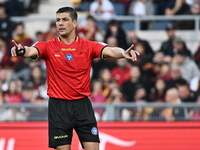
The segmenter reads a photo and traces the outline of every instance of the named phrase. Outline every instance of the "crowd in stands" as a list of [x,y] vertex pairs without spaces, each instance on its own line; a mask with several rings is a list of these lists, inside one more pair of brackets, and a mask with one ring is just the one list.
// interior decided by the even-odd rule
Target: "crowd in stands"
[[[108,0],[97,0],[95,1],[83,0],[82,3],[90,3],[90,14],[86,19],[84,24],[78,27],[77,31],[77,35],[84,39],[95,41],[99,38],[109,46],[118,46],[127,49],[131,43],[135,43],[135,48],[140,54],[137,62],[130,62],[125,59],[114,60],[114,59],[103,60],[99,59],[94,59],[92,63],[91,74],[91,94],[90,98],[93,103],[116,103],[133,102],[138,103],[159,102],[177,104],[194,102],[195,103],[200,103],[200,45],[193,55],[185,42],[181,37],[176,36],[177,23],[173,24],[168,24],[165,29],[168,39],[160,44],[160,49],[156,50],[152,49],[151,44],[147,40],[140,38],[134,30],[128,32],[122,28],[120,23],[116,20],[112,20],[111,16],[115,14],[113,3]],[[6,4],[13,1],[0,1],[0,94],[0,103],[37,103],[42,104],[47,103],[48,97],[46,94],[47,87],[46,82],[46,67],[44,61],[40,59],[36,62],[18,57],[10,57],[10,49],[13,45],[11,41],[13,39],[18,43],[23,45],[30,46],[38,41],[47,41],[57,36],[55,22],[50,22],[49,30],[45,32],[37,31],[34,39],[30,38],[25,29],[23,22],[19,22],[15,23],[11,22],[6,11]],[[197,2],[182,0],[136,0],[132,1],[126,0],[117,0],[113,1],[123,4],[127,8],[130,4],[129,10],[127,9],[126,14],[131,15],[160,15],[189,14],[200,14],[200,4]],[[134,109],[123,109],[121,112],[121,120],[153,120],[156,115],[168,121],[179,120],[179,117],[184,115],[183,109],[166,107],[168,108],[158,109],[149,108],[133,110]],[[5,110],[0,107],[0,120],[25,120],[30,117],[30,113],[25,113],[19,109],[11,109]],[[107,25],[107,30],[104,30],[99,27],[95,19],[96,15],[102,14],[110,18]],[[98,120],[105,120],[107,114],[103,108],[94,109]],[[190,119],[200,119],[200,109],[192,109],[189,113]],[[81,0],[73,0],[74,3],[81,3]],[[77,10],[81,10],[77,4]],[[144,30],[147,23],[144,22]],[[148,9],[152,7],[152,11]]]

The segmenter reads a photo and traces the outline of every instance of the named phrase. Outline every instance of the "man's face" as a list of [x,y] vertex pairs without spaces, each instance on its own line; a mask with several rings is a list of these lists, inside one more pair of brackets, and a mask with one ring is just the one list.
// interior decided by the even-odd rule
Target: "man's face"
[[185,56],[179,54],[175,54],[175,57],[176,63],[181,64],[183,64],[185,59]]
[[169,39],[174,38],[175,34],[174,30],[172,29],[167,31],[168,37],[171,38]]
[[18,25],[15,30],[16,34],[17,35],[22,36],[24,33],[24,29],[23,25]]
[[190,94],[190,91],[187,85],[180,85],[179,87],[178,85],[178,90],[180,98],[183,99],[187,98]]
[[72,21],[72,18],[71,18],[69,13],[59,13],[57,14],[56,23],[56,27],[59,34],[59,35],[64,36],[68,36],[74,31],[75,31],[77,24],[77,20]]

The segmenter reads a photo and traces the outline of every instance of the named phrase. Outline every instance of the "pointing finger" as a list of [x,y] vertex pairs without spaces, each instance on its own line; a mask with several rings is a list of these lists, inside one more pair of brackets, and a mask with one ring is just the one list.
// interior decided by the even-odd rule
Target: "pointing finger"
[[131,51],[134,46],[134,44],[132,44],[127,50],[128,53]]
[[15,40],[12,40],[12,41],[16,47],[18,47],[17,42],[16,44]]

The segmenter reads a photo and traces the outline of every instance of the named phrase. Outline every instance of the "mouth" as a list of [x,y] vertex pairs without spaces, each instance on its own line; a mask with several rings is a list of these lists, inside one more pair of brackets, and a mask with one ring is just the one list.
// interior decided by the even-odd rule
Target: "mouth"
[[61,32],[65,30],[65,28],[59,28],[58,30]]

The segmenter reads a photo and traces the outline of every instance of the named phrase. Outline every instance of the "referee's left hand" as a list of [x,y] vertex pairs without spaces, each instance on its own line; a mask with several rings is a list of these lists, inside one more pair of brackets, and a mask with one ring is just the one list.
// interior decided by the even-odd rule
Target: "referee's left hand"
[[134,44],[133,44],[125,51],[124,56],[126,58],[133,61],[137,61],[137,56],[141,55],[140,54],[138,51],[134,50],[133,51]]

